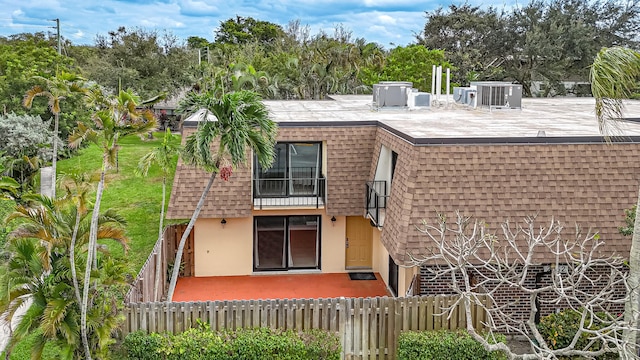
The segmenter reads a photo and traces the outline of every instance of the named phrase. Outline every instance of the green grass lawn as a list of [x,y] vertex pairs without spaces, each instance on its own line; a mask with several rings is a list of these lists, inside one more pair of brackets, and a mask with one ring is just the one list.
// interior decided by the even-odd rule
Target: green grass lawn
[[[135,136],[124,137],[119,142],[121,146],[118,157],[118,169],[109,169],[105,179],[105,187],[101,204],[101,210],[114,209],[127,220],[126,232],[130,240],[129,244],[130,249],[126,256],[128,265],[133,274],[137,274],[147,258],[157,239],[158,233],[158,225],[162,196],[162,170],[156,165],[151,167],[146,177],[137,177],[134,172],[140,158],[158,146],[164,133],[156,133],[153,140],[142,140]],[[101,169],[102,151],[97,146],[93,145],[81,150],[76,156],[58,162],[58,176],[64,174],[83,173],[95,175],[98,180]],[[115,256],[123,256],[122,248],[114,243],[106,244]],[[167,180],[167,205],[168,203],[174,174],[172,172]],[[92,195],[92,203],[96,195]],[[177,155],[174,160],[174,165],[177,160]],[[179,137],[176,142],[180,141]]]

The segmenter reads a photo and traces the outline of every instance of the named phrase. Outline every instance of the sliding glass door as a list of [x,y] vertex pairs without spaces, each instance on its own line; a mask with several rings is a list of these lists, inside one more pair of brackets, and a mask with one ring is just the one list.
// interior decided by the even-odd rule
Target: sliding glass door
[[290,187],[289,191],[291,195],[317,195],[320,164],[320,144],[316,143],[298,143],[294,144],[289,144],[289,159],[290,169],[289,173]]
[[320,231],[319,226],[320,216],[287,216],[255,217],[254,252],[254,267],[255,271],[301,269],[318,269],[320,256]]
[[254,249],[255,254],[254,259],[254,265],[257,270],[269,269],[274,270],[282,270],[286,268],[286,254],[285,250],[286,238],[286,218],[282,217],[256,217],[255,222]]
[[255,171],[254,175],[255,185],[254,191],[256,196],[263,197],[311,196],[318,195],[319,179],[322,175],[321,168],[321,143],[277,143],[274,148],[276,156],[274,162],[270,168],[265,169],[254,159]]

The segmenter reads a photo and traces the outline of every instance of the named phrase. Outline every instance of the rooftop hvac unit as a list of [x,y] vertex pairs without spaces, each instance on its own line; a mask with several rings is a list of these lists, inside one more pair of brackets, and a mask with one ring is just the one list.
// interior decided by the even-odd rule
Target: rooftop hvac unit
[[453,98],[455,103],[463,104],[464,102],[464,91],[471,88],[465,87],[454,87],[453,92]]
[[373,102],[375,106],[379,108],[386,107],[403,107],[407,106],[407,99],[408,95],[412,90],[412,82],[388,82],[383,82],[373,85]]
[[472,82],[471,86],[476,87],[477,91],[478,105],[482,107],[486,107],[500,109],[521,109],[522,97],[522,87],[521,85],[504,82]]
[[410,109],[419,108],[426,108],[431,106],[431,94],[423,92],[409,92],[407,100],[407,105]]
[[469,105],[470,106],[475,107],[476,103],[476,99],[477,91],[474,87],[454,87],[454,91],[453,96],[454,101],[459,104]]

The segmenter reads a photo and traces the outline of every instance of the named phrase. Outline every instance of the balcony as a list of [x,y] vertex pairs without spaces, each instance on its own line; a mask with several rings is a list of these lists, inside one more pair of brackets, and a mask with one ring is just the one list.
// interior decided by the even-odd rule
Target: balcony
[[254,178],[253,183],[253,188],[254,208],[257,209],[285,207],[319,208],[324,208],[326,197],[326,180],[323,176],[319,177],[314,177],[317,168],[289,168],[289,177],[282,177],[285,171],[274,171],[281,177],[267,177],[268,174],[262,174],[263,178]]
[[366,207],[367,215],[378,228],[383,226],[388,196],[387,181],[373,181],[366,183]]

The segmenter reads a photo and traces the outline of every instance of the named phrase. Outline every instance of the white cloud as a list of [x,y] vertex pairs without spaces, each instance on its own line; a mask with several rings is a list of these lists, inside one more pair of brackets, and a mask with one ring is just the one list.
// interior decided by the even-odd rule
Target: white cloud
[[396,24],[396,19],[388,15],[383,14],[378,16],[378,20],[380,23],[387,24],[392,24],[390,25]]
[[77,39],[83,38],[85,34],[84,33],[82,30],[79,30],[72,35],[72,36]]
[[364,0],[364,5],[368,7],[393,6],[413,4],[414,4],[418,1],[412,0]]
[[182,0],[178,2],[180,9],[180,13],[184,15],[191,16],[202,16],[215,15],[219,13],[219,8],[214,4],[206,1],[192,0]]
[[24,13],[21,9],[17,9],[19,10],[16,10],[12,12],[12,16],[17,17],[23,16],[24,14]]

